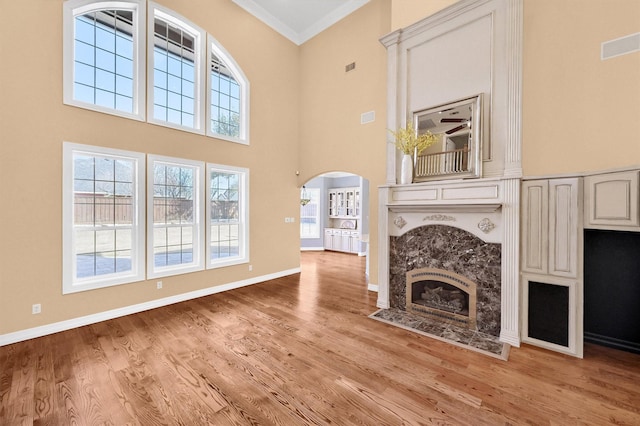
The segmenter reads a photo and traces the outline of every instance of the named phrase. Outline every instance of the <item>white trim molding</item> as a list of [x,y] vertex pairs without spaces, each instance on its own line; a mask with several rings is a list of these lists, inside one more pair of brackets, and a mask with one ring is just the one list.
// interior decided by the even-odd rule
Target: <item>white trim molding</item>
[[299,273],[301,273],[300,267],[229,283],[155,300],[102,312],[45,325],[0,335],[0,347],[19,342],[96,323],[169,305],[235,289]]

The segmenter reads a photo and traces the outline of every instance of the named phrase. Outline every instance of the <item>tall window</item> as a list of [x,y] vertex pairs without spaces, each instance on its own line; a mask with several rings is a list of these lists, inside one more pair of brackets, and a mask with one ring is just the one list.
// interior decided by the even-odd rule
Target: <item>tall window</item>
[[144,154],[65,143],[63,151],[64,160],[63,217],[63,276],[63,292],[67,293],[137,281],[144,279],[144,269],[141,259],[144,255],[144,177]]
[[201,97],[200,92],[205,87],[201,84],[202,46],[203,31],[172,12],[153,5],[153,13],[150,19],[149,27],[150,36],[153,41],[153,49],[149,52],[150,62],[150,89],[152,93],[150,97],[149,106],[152,110],[153,122],[192,131],[203,131],[201,123],[202,115]]
[[204,269],[201,233],[203,233],[202,222],[204,209],[201,200],[202,182],[204,174],[204,163],[156,156],[149,156],[148,194],[149,201],[147,209],[148,223],[148,277],[156,277]]
[[207,191],[208,195],[207,214],[208,227],[207,232],[207,247],[208,267],[215,267],[248,262],[248,235],[247,204],[248,196],[247,191],[248,169],[234,168],[226,166],[208,165],[207,176]]
[[144,98],[144,30],[144,9],[139,1],[131,0],[92,3],[85,0],[76,1],[70,0],[64,4],[64,35],[65,41],[64,76],[65,80],[64,97],[65,103],[138,119],[144,119],[144,108],[142,103]]
[[248,143],[248,100],[249,86],[248,81],[238,66],[224,49],[213,37],[209,36],[208,43],[209,48],[208,55],[210,61],[208,98],[209,118],[209,125],[207,131],[208,135],[237,142]]
[[301,190],[301,199],[305,198],[310,201],[305,205],[301,205],[300,214],[300,238],[320,238],[320,188],[305,188]]

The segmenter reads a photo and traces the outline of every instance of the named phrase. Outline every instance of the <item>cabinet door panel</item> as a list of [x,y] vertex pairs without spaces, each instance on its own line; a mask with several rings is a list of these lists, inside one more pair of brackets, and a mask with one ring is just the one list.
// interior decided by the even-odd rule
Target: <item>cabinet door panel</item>
[[591,176],[585,177],[586,205],[585,211],[587,226],[603,227],[610,226],[625,226],[636,227],[640,225],[640,217],[638,212],[639,176],[638,171],[630,171]]
[[549,273],[557,276],[578,277],[578,254],[581,225],[580,221],[581,215],[581,181],[577,179],[556,179],[549,182],[549,233],[551,237],[549,243]]
[[523,216],[522,225],[523,252],[522,267],[523,271],[546,274],[548,270],[548,196],[548,181],[529,181],[522,184],[522,212]]

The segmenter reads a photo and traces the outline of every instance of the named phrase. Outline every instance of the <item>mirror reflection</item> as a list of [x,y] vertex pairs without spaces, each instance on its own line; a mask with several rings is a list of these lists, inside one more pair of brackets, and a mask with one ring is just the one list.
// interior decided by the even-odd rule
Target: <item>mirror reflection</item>
[[414,126],[419,134],[430,132],[438,136],[437,142],[419,154],[415,156],[414,175],[414,181],[422,181],[454,176],[467,177],[479,177],[481,173],[481,107],[482,95],[472,97],[438,106],[414,113]]

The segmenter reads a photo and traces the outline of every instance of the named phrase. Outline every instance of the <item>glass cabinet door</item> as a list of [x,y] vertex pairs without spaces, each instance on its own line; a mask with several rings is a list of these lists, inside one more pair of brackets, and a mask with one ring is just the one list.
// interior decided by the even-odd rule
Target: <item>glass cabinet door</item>
[[349,216],[355,216],[355,191],[352,189],[348,189],[345,191],[346,205],[346,215]]
[[337,216],[337,194],[335,190],[330,190],[328,193],[328,201],[329,217],[333,217]]

